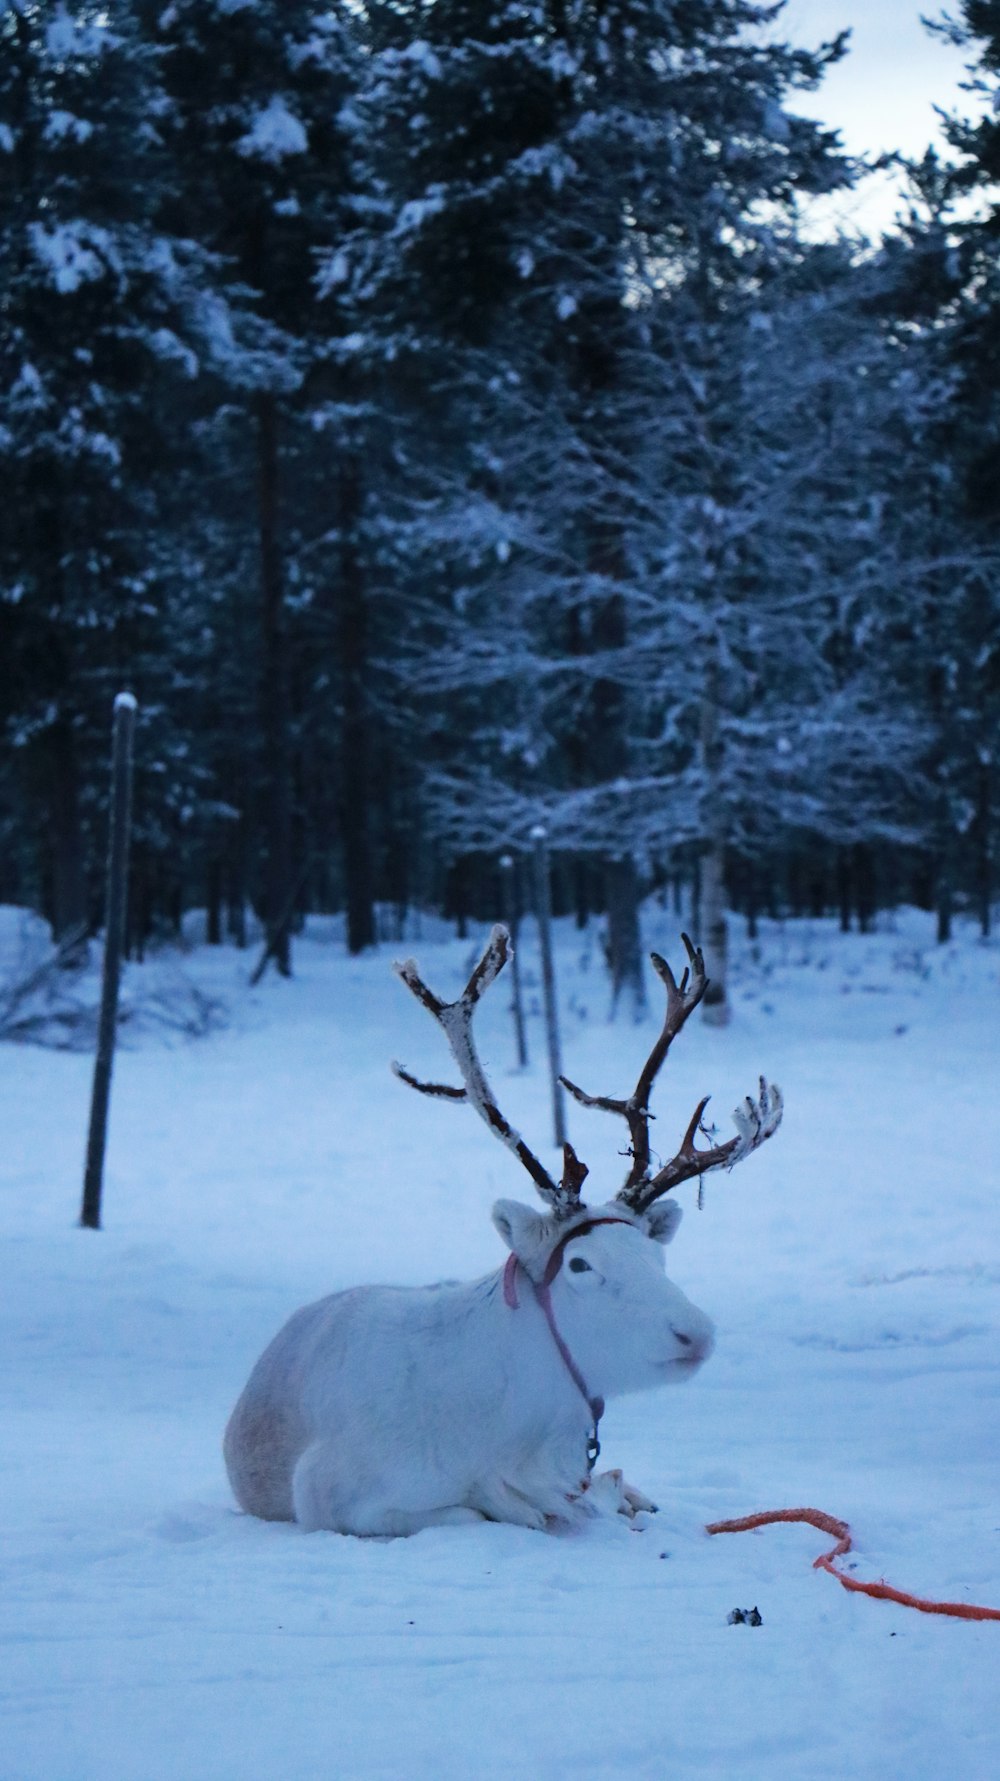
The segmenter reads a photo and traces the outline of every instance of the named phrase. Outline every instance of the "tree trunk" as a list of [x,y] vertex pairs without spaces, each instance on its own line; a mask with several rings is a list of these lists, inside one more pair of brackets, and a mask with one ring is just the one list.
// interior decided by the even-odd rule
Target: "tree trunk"
[[605,894],[608,918],[608,960],[612,983],[612,1012],[616,1012],[622,993],[627,994],[633,1019],[640,1020],[646,1012],[646,1004],[639,911],[639,882],[635,863],[631,855],[621,859],[609,860],[605,866]]
[[732,1014],[727,993],[728,933],[725,916],[724,849],[716,842],[701,858],[701,894],[699,918],[699,940],[704,952],[708,985],[702,1004],[703,1018],[709,1024],[719,1026],[727,1024]]
[[871,932],[876,912],[877,898],[876,893],[875,864],[871,849],[867,844],[858,841],[853,850],[853,863],[855,898],[860,933]]
[[146,849],[136,845],[132,851],[131,879],[132,883],[132,894],[128,903],[126,957],[138,963],[144,962],[146,945],[150,933],[151,923],[149,867]]
[[246,915],[248,889],[247,884],[247,841],[245,816],[241,813],[237,821],[232,824],[228,839],[226,881],[226,927],[229,938],[241,949],[246,948],[248,941]]
[[521,978],[519,947],[520,900],[517,879],[517,863],[513,855],[505,854],[500,858],[501,898],[502,916],[511,936],[512,945],[511,968],[511,1008],[514,1024],[518,1066],[523,1069],[528,1065],[528,1055]]
[[167,880],[164,901],[166,918],[175,937],[178,941],[182,938],[183,926],[184,901],[182,881],[178,875],[172,873]]
[[360,469],[356,459],[349,458],[342,468],[339,488],[340,578],[338,638],[342,680],[340,829],[343,842],[348,951],[354,955],[375,944],[374,880],[370,817],[370,742],[367,692],[368,658],[368,627],[363,570],[356,542],[361,503]]
[[840,931],[845,934],[851,931],[852,897],[851,893],[852,879],[849,853],[845,847],[840,847],[837,852],[836,869],[836,876]]
[[793,921],[800,919],[804,913],[801,888],[801,863],[798,854],[793,851],[788,855],[786,865],[786,890],[787,900]]
[[463,941],[468,938],[469,898],[469,862],[465,856],[459,856],[448,869],[443,913],[446,919],[454,919],[456,926],[456,938]]
[[702,1003],[702,1018],[709,1024],[719,1026],[727,1024],[731,1013],[727,990],[728,933],[726,924],[724,879],[725,849],[720,781],[722,754],[718,723],[717,670],[716,653],[713,645],[706,666],[706,677],[700,715],[700,739],[702,764],[706,789],[706,827],[708,844],[700,860],[699,941],[703,949],[709,984]]
[[976,830],[976,869],[980,927],[984,939],[990,937],[992,929],[993,873],[992,846],[992,776],[990,762],[984,761],[980,765]]
[[936,939],[939,944],[949,943],[952,937],[953,891],[950,859],[946,855],[939,860],[936,890]]
[[745,909],[747,925],[747,938],[752,942],[758,941],[759,933],[759,913],[760,909],[759,874],[755,859],[747,859],[745,866]]
[[206,941],[208,945],[218,946],[222,944],[222,888],[223,880],[222,861],[218,853],[213,851],[209,858],[206,877]]
[[[86,928],[89,916],[83,831],[80,814],[76,739],[71,719],[65,715],[58,718],[46,737],[45,779],[49,818],[52,871],[52,922],[54,938],[58,942]],[[79,950],[66,953],[63,962],[71,966],[79,962]],[[81,948],[85,950],[86,942],[81,940]]]
[[539,937],[553,1116],[554,1143],[561,1148],[567,1140],[564,1093],[561,1082],[562,1071],[560,1038],[551,928],[551,905],[550,862],[545,828],[538,827],[532,830],[535,906]]
[[[277,397],[266,391],[257,400],[258,496],[259,547],[263,656],[260,704],[263,767],[265,854],[263,913],[268,932],[276,930],[287,905],[292,882],[292,791],[288,649],[279,536],[279,462]],[[279,972],[286,977],[291,974],[291,948],[287,921],[277,939],[273,954]]]
[[585,930],[591,913],[591,878],[590,863],[586,855],[578,855],[573,858],[571,869],[574,917],[576,927],[580,931]]

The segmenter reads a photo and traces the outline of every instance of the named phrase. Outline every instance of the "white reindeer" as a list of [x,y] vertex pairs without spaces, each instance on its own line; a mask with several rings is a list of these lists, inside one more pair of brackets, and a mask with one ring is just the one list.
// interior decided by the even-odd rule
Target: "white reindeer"
[[558,1184],[501,1115],[475,1050],[470,1029],[474,1008],[512,953],[507,929],[496,927],[459,1000],[446,1005],[425,986],[412,960],[395,969],[445,1031],[465,1087],[421,1083],[396,1064],[396,1074],[423,1093],[469,1101],[528,1170],[548,1210],[543,1215],[511,1199],[497,1202],[492,1218],[510,1253],[505,1267],[473,1282],[411,1289],[369,1285],[336,1293],[295,1313],[259,1359],[228,1423],[223,1452],[239,1505],[256,1516],[367,1536],[409,1534],[429,1526],[489,1519],[540,1529],[572,1525],[610,1503],[628,1515],[654,1506],[615,1472],[592,1478],[600,1417],[607,1397],[689,1378],[712,1351],[713,1325],[665,1276],[662,1252],[682,1217],[676,1203],[656,1204],[676,1184],[741,1159],[774,1133],[782,1113],[781,1093],[761,1079],[758,1101],[747,1099],[736,1113],[737,1136],[705,1150],[695,1148],[707,1098],[696,1108],[676,1156],[653,1173],[650,1160],[649,1093],[674,1037],[704,994],[707,982],[701,953],[684,937],[690,965],[678,984],[664,959],[651,955],[667,991],[667,1018],[631,1096],[623,1100],[588,1096],[563,1078],[576,1100],[623,1115],[629,1124],[631,1167],[622,1189],[607,1203],[589,1208],[579,1197],[587,1171],[568,1144]]

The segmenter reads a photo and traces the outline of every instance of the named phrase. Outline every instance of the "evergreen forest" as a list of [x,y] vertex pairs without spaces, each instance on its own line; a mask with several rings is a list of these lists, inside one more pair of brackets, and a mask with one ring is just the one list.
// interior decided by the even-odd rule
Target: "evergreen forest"
[[138,698],[130,950],[176,934],[187,908],[206,908],[208,938],[245,943],[249,910],[276,936],[279,967],[292,969],[296,922],[313,911],[343,911],[353,953],[391,932],[409,906],[436,907],[458,920],[498,914],[503,894],[526,897],[533,833],[547,831],[556,911],[606,915],[615,988],[636,984],[637,904],[651,890],[744,914],[833,913],[851,927],[904,900],[936,911],[939,938],[967,911],[988,931],[996,892],[1000,694],[1000,2],[963,0],[933,29],[966,51],[968,107],[943,119],[944,146],[899,169],[899,217],[878,240],[816,224],[867,172],[834,131],[798,109],[850,44],[788,42],[781,5],[734,0],[0,0],[0,900],[42,912],[58,940],[102,921],[111,703],[123,687]]

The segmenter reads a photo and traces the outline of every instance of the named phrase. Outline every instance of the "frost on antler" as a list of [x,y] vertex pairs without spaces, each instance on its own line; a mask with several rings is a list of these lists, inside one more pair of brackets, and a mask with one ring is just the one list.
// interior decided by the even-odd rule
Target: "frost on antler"
[[737,1146],[729,1160],[730,1167],[741,1160],[773,1135],[781,1121],[783,1113],[783,1099],[780,1088],[761,1077],[759,1081],[759,1097],[756,1102],[748,1095],[732,1114],[738,1135]]
[[459,998],[448,1004],[435,995],[424,982],[413,959],[394,966],[399,977],[442,1027],[463,1081],[464,1087],[422,1082],[396,1062],[391,1066],[397,1076],[420,1093],[448,1099],[468,1101],[505,1145],[512,1150],[530,1174],[540,1195],[560,1218],[579,1208],[581,1187],[587,1171],[568,1144],[564,1148],[564,1172],[558,1184],[502,1114],[478,1056],[472,1034],[472,1021],[476,1005],[514,953],[508,929],[499,923],[493,927],[485,949]]
[[757,1102],[748,1096],[733,1112],[738,1134],[724,1143],[701,1150],[696,1145],[697,1133],[704,1130],[702,1122],[709,1097],[705,1097],[697,1106],[678,1150],[673,1157],[654,1174],[622,1189],[617,1197],[636,1212],[644,1212],[657,1199],[681,1183],[721,1167],[731,1168],[758,1147],[776,1131],[782,1117],[783,1102],[780,1090],[761,1077]]

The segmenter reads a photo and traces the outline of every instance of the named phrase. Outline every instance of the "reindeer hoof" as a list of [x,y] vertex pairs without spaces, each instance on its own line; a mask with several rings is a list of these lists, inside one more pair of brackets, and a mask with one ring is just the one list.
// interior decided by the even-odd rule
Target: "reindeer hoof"
[[658,1512],[658,1506],[642,1492],[626,1483],[623,1483],[623,1495],[626,1503],[633,1514],[640,1512],[654,1514]]

